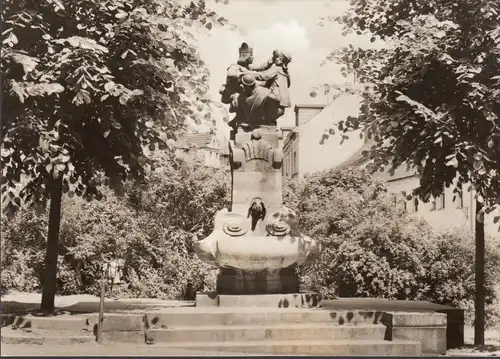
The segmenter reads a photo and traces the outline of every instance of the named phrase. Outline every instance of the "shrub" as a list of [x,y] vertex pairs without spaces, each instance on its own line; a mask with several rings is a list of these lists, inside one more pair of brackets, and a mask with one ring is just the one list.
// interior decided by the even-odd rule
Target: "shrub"
[[47,220],[46,216],[37,216],[34,211],[20,210],[16,216],[8,220],[2,219],[0,244],[1,242],[1,286],[0,293],[3,294],[10,289],[14,289],[28,292],[36,290],[40,287],[42,270],[46,244],[46,240]]
[[[113,288],[114,295],[171,299],[181,299],[191,297],[195,291],[214,290],[216,269],[198,260],[194,252],[193,242],[197,237],[207,235],[212,229],[215,212],[227,205],[229,184],[226,172],[201,167],[197,164],[181,163],[173,158],[171,153],[155,155],[157,169],[149,175],[150,182],[145,184],[129,183],[124,196],[118,197],[111,192],[104,190],[106,196],[103,200],[90,202],[77,198],[64,198],[63,202],[58,265],[58,294],[77,294],[84,293],[97,295],[104,264],[116,259],[123,260],[123,277],[126,285]],[[33,211],[24,210],[2,225],[2,289],[29,291],[40,289],[47,228],[47,213],[37,217]]]
[[[467,233],[454,233],[438,234],[424,221],[406,214],[404,210],[389,199],[383,184],[374,180],[368,173],[355,169],[323,171],[310,177],[301,185],[295,199],[299,203],[286,203],[291,207],[297,207],[304,232],[323,242],[324,250],[319,260],[299,269],[302,289],[320,292],[327,297],[373,297],[393,299],[427,300],[435,303],[462,306],[474,299],[474,246],[471,235]],[[486,262],[487,280],[486,284],[488,309],[491,317],[495,298],[494,279],[499,278],[500,250],[492,245],[488,245]],[[286,195],[286,199],[294,199],[293,195]],[[290,186],[285,191],[290,191]]]
[[[433,244],[426,252],[426,275],[422,280],[430,284],[427,299],[440,303],[462,307],[473,314],[468,319],[469,324],[473,322],[475,283],[475,246],[473,234],[465,231],[454,231],[447,233],[439,234]],[[486,294],[486,322],[489,327],[495,325],[500,321],[499,302],[497,288],[500,282],[500,249],[494,241],[487,239],[485,251],[485,262],[486,282],[485,286]]]

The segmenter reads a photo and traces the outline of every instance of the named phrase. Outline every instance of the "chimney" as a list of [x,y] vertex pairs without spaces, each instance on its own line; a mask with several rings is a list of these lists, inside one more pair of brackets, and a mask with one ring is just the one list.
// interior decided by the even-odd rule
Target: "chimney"
[[296,105],[295,108],[295,125],[298,127],[306,123],[311,119],[314,117],[324,109],[325,105],[314,105],[308,104],[310,105]]

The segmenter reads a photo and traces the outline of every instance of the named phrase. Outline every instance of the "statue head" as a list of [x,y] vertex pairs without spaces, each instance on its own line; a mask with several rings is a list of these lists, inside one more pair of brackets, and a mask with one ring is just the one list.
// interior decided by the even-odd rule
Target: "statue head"
[[243,88],[243,92],[246,93],[250,93],[254,88],[256,84],[256,81],[254,75],[250,74],[246,74],[241,77],[241,83]]
[[286,66],[290,63],[292,59],[291,55],[287,52],[281,51],[276,51],[273,53],[274,57],[274,63],[278,66]]
[[246,42],[242,43],[239,49],[239,58],[237,63],[241,66],[247,67],[248,66],[253,63],[253,50]]

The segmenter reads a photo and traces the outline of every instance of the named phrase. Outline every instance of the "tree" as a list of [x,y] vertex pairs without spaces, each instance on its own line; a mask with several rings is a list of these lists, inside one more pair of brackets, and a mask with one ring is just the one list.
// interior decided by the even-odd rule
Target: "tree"
[[209,28],[225,21],[206,9],[203,1],[184,7],[174,0],[163,1],[149,0],[6,0],[1,17],[6,29],[2,34],[2,58],[1,62],[3,91],[2,102],[3,116],[1,138],[3,172],[1,193],[9,213],[24,205],[32,205],[44,209],[50,199],[50,215],[41,310],[53,311],[56,280],[61,199],[63,194],[80,196],[88,200],[103,198],[99,185],[104,183],[120,191],[126,178],[142,179],[151,162],[144,153],[144,149],[166,148],[167,141],[182,131],[191,117],[203,119],[203,112],[209,103],[206,84],[208,72],[193,46],[193,33],[199,23]]
[[339,123],[339,129],[345,133],[355,129],[366,129],[374,144],[368,155],[372,172],[387,166],[392,170],[403,165],[416,169],[420,177],[420,186],[413,192],[425,201],[440,195],[445,187],[454,187],[455,193],[461,193],[463,184],[470,184],[469,191],[474,190],[476,201],[476,301],[475,344],[484,345],[484,215],[493,211],[500,202],[500,32],[500,3],[495,0],[409,0],[387,0],[383,1],[351,0],[351,9],[337,20],[344,25],[345,33],[369,34],[373,40],[382,39],[388,45],[382,49],[343,48],[329,56],[346,64],[342,71],[355,73],[358,80],[366,85],[364,92],[366,102],[361,108],[362,115]]

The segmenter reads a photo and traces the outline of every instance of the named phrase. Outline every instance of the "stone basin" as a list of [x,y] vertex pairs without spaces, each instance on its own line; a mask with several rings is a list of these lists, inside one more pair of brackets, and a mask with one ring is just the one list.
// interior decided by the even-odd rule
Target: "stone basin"
[[252,272],[268,270],[269,271],[305,264],[317,258],[321,251],[321,247],[320,243],[306,236],[296,236],[288,234],[283,236],[274,236],[270,235],[254,236],[247,235],[235,236],[228,235],[221,227],[213,231],[211,235],[204,239],[195,243],[195,247],[198,257],[205,262],[215,265],[221,268],[232,268]]

